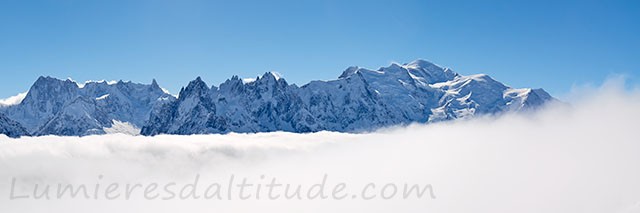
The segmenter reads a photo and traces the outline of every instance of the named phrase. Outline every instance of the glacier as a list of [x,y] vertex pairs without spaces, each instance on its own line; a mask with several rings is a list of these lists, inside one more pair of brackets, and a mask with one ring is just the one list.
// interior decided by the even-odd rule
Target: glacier
[[151,84],[146,84],[118,81],[92,81],[81,84],[69,79],[63,80],[50,77],[39,77],[19,103],[0,106],[2,134],[13,136],[31,135],[35,136],[48,135],[79,136],[115,133],[119,132],[144,135],[173,134],[181,135],[223,133],[248,133],[281,131],[298,133],[324,131],[349,132],[365,132],[384,127],[471,118],[476,116],[525,111],[537,108],[555,99],[542,89],[522,89],[512,88],[484,74],[465,76],[425,60],[420,59],[409,63],[401,64],[396,63],[374,70],[355,66],[347,68],[337,79],[326,81],[313,81],[301,86],[290,84],[278,73],[268,72],[256,78],[242,78],[234,76],[217,86],[209,86],[199,77],[192,81],[175,97],[159,86],[154,79]]

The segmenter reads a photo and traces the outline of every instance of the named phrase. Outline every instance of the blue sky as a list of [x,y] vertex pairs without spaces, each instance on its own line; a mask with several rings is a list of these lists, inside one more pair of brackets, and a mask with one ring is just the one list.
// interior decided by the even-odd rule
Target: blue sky
[[244,77],[254,77],[268,71],[278,71],[291,83],[303,84],[309,81],[334,79],[347,67],[353,65],[375,68],[394,62],[408,62],[417,58],[423,58],[452,69],[462,74],[486,73],[513,87],[541,87],[558,96],[568,92],[574,84],[600,83],[610,74],[626,74],[634,84],[640,72],[640,1],[426,1],[352,1],[340,0],[318,1],[220,1],[178,0],[138,1],[102,0],[98,1],[64,0],[39,1],[1,0],[0,8],[0,97],[8,97],[27,90],[39,75],[78,80],[130,80],[136,82],[151,82],[152,77],[173,93],[199,75],[210,84],[218,84],[235,74]]

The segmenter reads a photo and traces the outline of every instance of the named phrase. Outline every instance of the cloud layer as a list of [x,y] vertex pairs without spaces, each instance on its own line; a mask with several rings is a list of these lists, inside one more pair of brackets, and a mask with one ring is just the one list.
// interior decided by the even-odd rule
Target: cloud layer
[[16,105],[22,102],[22,100],[26,97],[27,93],[28,92],[23,92],[5,99],[0,99],[0,106],[5,106]]
[[[277,133],[149,137],[118,135],[79,137],[47,137],[12,139],[0,137],[0,212],[141,212],[428,212],[607,212],[640,212],[640,145],[637,122],[640,118],[640,92],[623,90],[620,81],[610,81],[599,88],[581,89],[580,93],[590,95],[575,96],[571,105],[551,106],[535,114],[518,114],[462,121],[388,129],[368,134],[352,134],[325,132],[307,134]],[[367,183],[411,183],[432,185],[437,199],[345,200],[265,200],[227,201],[193,200],[150,201],[139,199],[114,201],[82,199],[42,200],[8,200],[14,176],[28,192],[30,184],[59,183],[93,183],[97,181],[127,183],[163,181],[190,182],[197,173],[203,182],[223,180],[232,174],[260,181],[262,175],[293,183],[315,183],[327,174],[331,182],[345,182],[356,189]]]

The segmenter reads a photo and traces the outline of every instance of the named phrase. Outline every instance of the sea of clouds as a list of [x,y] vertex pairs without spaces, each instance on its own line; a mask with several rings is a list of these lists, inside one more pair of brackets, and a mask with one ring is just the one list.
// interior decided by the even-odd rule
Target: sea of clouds
[[[323,132],[309,134],[277,133],[182,136],[165,135],[153,137],[115,135],[80,137],[44,137],[12,139],[0,135],[0,212],[438,212],[455,213],[470,212],[505,213],[521,212],[595,213],[640,212],[640,89],[624,89],[624,80],[613,79],[596,88],[580,87],[565,98],[571,104],[555,104],[535,113],[509,115],[435,124],[392,128],[366,134]],[[350,195],[343,199],[290,200],[246,199],[218,200],[185,198],[148,200],[141,196],[113,200],[88,198],[34,199],[10,199],[12,194],[29,194],[35,184],[55,186],[60,183],[89,185],[114,183],[127,184],[169,183],[188,184],[197,177],[202,185],[227,182],[231,175],[258,183],[277,178],[281,182],[310,186],[327,178],[328,186],[346,182]],[[375,183],[377,191],[386,183],[430,185],[435,196],[362,200],[358,190],[368,183]]]

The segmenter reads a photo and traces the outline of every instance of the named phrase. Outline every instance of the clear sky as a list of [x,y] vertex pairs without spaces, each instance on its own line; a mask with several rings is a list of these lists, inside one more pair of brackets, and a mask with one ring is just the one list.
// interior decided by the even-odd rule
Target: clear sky
[[574,84],[599,83],[612,73],[625,74],[635,83],[640,73],[640,1],[594,1],[588,0],[566,1],[400,1],[297,0],[287,1],[271,1],[129,0],[45,0],[0,0],[0,98],[8,97],[27,90],[39,75],[78,80],[127,80],[150,83],[153,77],[173,94],[199,75],[210,84],[218,84],[235,74],[241,77],[254,77],[268,71],[277,71],[290,82],[300,84],[313,80],[335,79],[347,67],[353,65],[375,69],[393,62],[408,62],[419,57],[450,68],[462,74],[485,73],[513,87],[541,87],[556,95],[566,93]]

